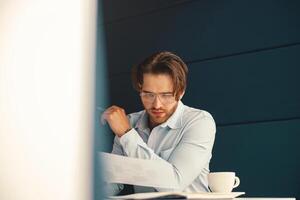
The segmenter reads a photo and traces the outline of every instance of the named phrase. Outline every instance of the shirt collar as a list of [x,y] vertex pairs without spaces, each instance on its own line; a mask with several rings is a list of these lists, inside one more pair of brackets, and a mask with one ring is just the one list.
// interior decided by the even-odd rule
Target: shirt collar
[[161,127],[165,127],[167,126],[171,128],[171,129],[175,129],[183,127],[182,126],[182,116],[184,109],[184,104],[180,101],[179,100],[177,107],[175,111],[166,122],[165,122],[160,125]]
[[140,130],[144,130],[148,128],[148,116],[145,110],[142,112],[142,113],[135,126],[135,128],[138,128]]
[[[167,126],[173,129],[181,128],[182,126],[182,116],[184,109],[184,105],[180,100],[174,113],[172,114],[168,120],[160,125],[161,127],[165,127]],[[148,128],[148,115],[145,110],[144,110],[141,115],[141,116],[138,120],[135,127],[141,130],[144,130]]]

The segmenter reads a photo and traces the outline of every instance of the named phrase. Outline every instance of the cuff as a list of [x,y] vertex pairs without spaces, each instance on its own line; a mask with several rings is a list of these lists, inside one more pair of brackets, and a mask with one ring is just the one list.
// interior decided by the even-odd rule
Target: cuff
[[130,152],[135,152],[139,144],[141,146],[145,145],[143,140],[139,135],[137,131],[133,128],[125,134],[119,138],[118,138],[120,143],[127,155],[130,155]]

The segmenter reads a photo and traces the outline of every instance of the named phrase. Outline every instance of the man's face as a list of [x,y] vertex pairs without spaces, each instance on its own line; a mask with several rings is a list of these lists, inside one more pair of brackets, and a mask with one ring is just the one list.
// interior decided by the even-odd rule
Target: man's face
[[158,125],[164,122],[173,114],[176,109],[178,103],[173,95],[174,91],[172,79],[170,75],[164,74],[155,74],[147,73],[143,75],[143,83],[141,91],[141,99],[145,109],[149,116],[150,126],[153,127]]

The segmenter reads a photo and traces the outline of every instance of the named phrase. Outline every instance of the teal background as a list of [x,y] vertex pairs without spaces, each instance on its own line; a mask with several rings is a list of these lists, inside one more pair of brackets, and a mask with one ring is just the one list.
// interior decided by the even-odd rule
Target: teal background
[[[107,65],[104,78],[99,70],[100,66],[97,59],[97,88],[101,88],[100,76],[108,82],[104,85],[109,95],[110,100],[99,104],[108,105],[115,104],[125,108],[127,113],[137,111],[142,109],[138,95],[132,88],[130,77],[130,70],[132,66],[139,63],[142,59],[156,51],[167,50],[178,54],[188,65],[190,71],[187,91],[182,101],[187,105],[209,111],[215,118],[217,125],[217,132],[211,165],[211,171],[235,171],[241,180],[241,185],[234,191],[244,191],[248,197],[293,197],[300,198],[300,94],[299,90],[300,82],[300,1],[268,0],[260,1],[256,0],[252,1],[177,0],[107,0],[99,2],[100,9],[99,16],[103,14],[103,20],[98,20],[98,29],[104,30],[104,35],[98,36],[105,39],[105,43],[97,43],[98,46],[105,46]],[[110,150],[111,145],[100,144],[103,139],[97,136],[96,149]],[[112,142],[113,134],[107,133],[105,137]],[[96,126],[96,132],[101,132],[101,126]]]

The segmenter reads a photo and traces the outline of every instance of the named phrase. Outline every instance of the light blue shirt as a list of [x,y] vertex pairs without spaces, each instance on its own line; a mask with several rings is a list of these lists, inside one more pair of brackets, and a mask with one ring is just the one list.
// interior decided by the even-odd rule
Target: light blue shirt
[[[112,153],[135,158],[157,160],[163,160],[171,164],[174,172],[179,189],[152,188],[148,187],[134,186],[135,192],[171,191],[198,192],[208,192],[208,185],[207,176],[209,172],[209,163],[212,156],[212,150],[214,142],[216,129],[215,123],[213,117],[206,111],[188,107],[180,101],[175,111],[167,121],[153,128],[151,134],[148,125],[148,115],[145,110],[128,115],[132,128],[131,130],[121,137],[115,137]],[[123,188],[120,184],[114,184],[111,189],[115,195]]]

